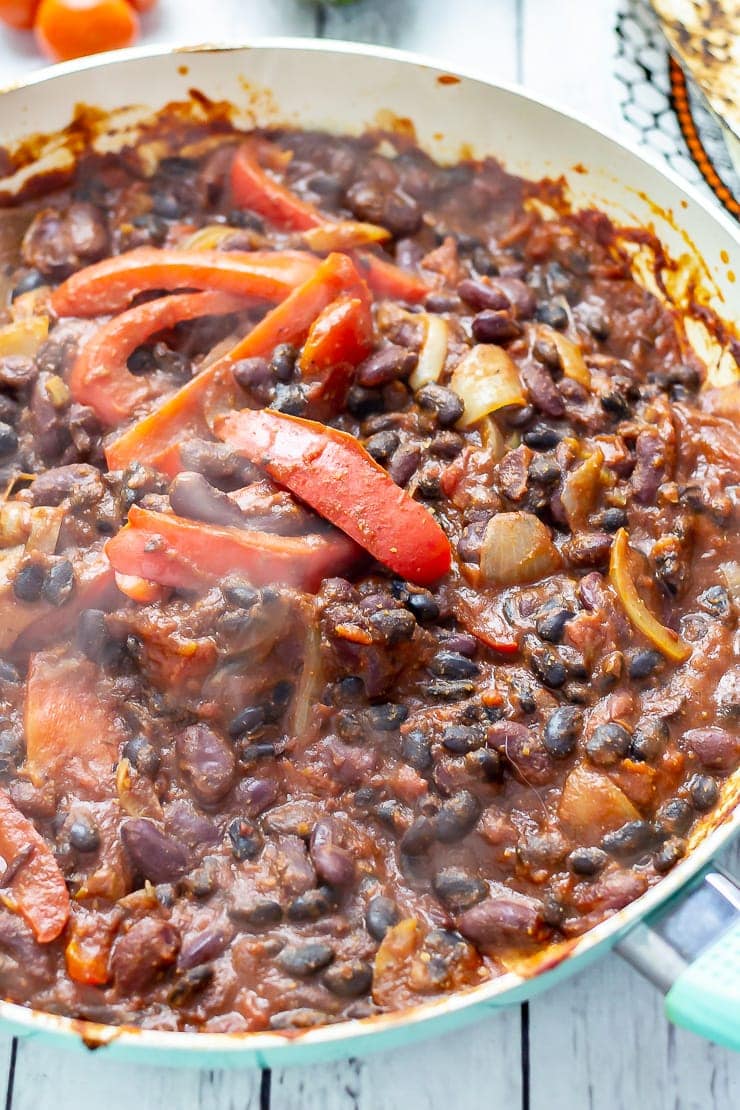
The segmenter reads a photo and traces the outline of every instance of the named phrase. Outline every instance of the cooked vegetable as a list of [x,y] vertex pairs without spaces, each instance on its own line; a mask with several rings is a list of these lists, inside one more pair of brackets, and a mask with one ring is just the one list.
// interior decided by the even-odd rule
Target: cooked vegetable
[[222,412],[239,406],[239,393],[230,370],[234,362],[243,358],[271,355],[276,346],[282,343],[301,344],[307,337],[311,326],[322,311],[341,294],[357,294],[363,299],[367,290],[350,258],[340,254],[333,254],[318,265],[311,277],[270,313],[220,361],[213,364],[169,398],[154,412],[140,421],[106,448],[106,458],[111,469],[124,468],[134,461],[154,464],[172,477],[180,468],[178,443],[193,435],[209,435],[207,411],[210,400]]
[[8,908],[20,914],[30,927],[38,944],[45,944],[55,940],[65,927],[69,914],[69,896],[63,875],[46,840],[39,834],[31,821],[19,812],[4,789],[0,789],[0,853],[5,861],[9,882],[5,879],[0,899]]
[[17,356],[34,357],[41,345],[47,337],[49,328],[48,316],[33,316],[17,320],[12,323],[0,328],[0,357]]
[[473,347],[456,366],[451,377],[449,386],[462,400],[465,407],[457,426],[461,428],[468,428],[489,414],[503,408],[514,406],[524,406],[526,402],[517,366],[506,352],[501,347],[490,344],[480,344]]
[[223,241],[233,235],[239,234],[240,229],[226,224],[210,224],[197,229],[182,242],[180,249],[205,251],[216,250]]
[[310,591],[317,589],[323,578],[345,572],[357,558],[357,549],[339,532],[328,535],[310,534],[303,537],[283,536],[232,527],[220,527],[131,506],[128,525],[106,544],[106,552],[114,570],[125,575],[135,575],[160,585],[183,589],[197,589],[207,583],[220,581],[229,574],[239,573],[254,585],[280,584]]
[[315,385],[314,395],[327,399],[336,410],[342,407],[356,366],[373,350],[373,325],[369,294],[356,296],[344,295],[333,302],[322,312],[311,327],[299,360],[299,367],[302,379]]
[[617,533],[612,546],[609,573],[612,582],[631,622],[654,646],[674,662],[681,663],[691,656],[692,649],[676,632],[662,624],[649,610],[640,596],[633,578],[630,563],[630,552],[628,532],[622,527]]
[[388,260],[368,251],[357,251],[355,257],[361,274],[374,294],[380,297],[394,299],[409,303],[416,303],[424,300],[431,291],[430,287],[418,276],[402,269]]
[[583,527],[598,497],[604,456],[600,448],[595,448],[588,453],[584,461],[567,475],[561,493],[561,500],[568,524],[572,530]]
[[317,423],[268,410],[258,411],[243,410],[216,421],[216,433],[252,461],[264,467],[273,479],[285,486],[398,574],[418,583],[433,582],[449,569],[451,558],[449,541],[430,513],[393,482],[385,470],[376,463],[354,437]]
[[546,325],[538,325],[537,330],[538,335],[554,345],[558,352],[562,369],[564,375],[576,381],[588,390],[591,386],[591,375],[579,346],[568,338],[561,332]]
[[36,38],[42,51],[55,61],[72,59],[104,51],[124,48],[135,42],[139,29],[139,20],[133,5],[125,0],[41,0],[35,19]]
[[425,331],[423,343],[420,349],[417,364],[409,379],[409,384],[415,392],[427,383],[438,382],[444,368],[447,355],[449,330],[448,326],[443,317],[433,314],[425,314],[423,318]]
[[285,161],[286,155],[271,143],[257,139],[251,139],[241,144],[232,162],[231,175],[231,186],[234,202],[259,214],[277,227],[295,230],[304,230],[322,225],[325,218],[314,206],[296,196],[289,188],[272,178],[261,165],[263,160]]
[[592,771],[582,766],[577,766],[569,774],[564,784],[559,806],[559,817],[571,832],[585,843],[590,844],[598,842],[603,834],[620,827],[627,822],[639,819],[640,815],[628,798],[604,773]]
[[134,350],[158,332],[172,327],[181,322],[202,316],[230,314],[244,307],[244,300],[227,293],[203,292],[162,297],[127,310],[99,328],[85,343],[76,360],[69,379],[69,386],[75,400],[91,407],[103,424],[114,425],[132,414],[139,405],[157,393],[156,383],[145,375],[133,375],[128,369],[127,360]]
[[520,511],[496,514],[489,522],[484,534],[481,556],[481,574],[486,582],[505,585],[533,582],[555,572],[560,567],[561,561],[559,553],[552,541],[549,529],[534,514]]
[[113,937],[113,928],[106,929],[97,914],[86,914],[78,908],[70,923],[69,936],[65,949],[65,960],[67,972],[75,982],[92,986],[103,986],[110,980],[109,963]]
[[150,290],[203,289],[274,302],[280,302],[295,288],[310,278],[319,265],[318,259],[307,253],[295,251],[268,251],[234,252],[168,250],[149,247],[143,247],[107,258],[73,274],[53,292],[52,305],[60,316],[90,316],[121,311],[138,294]]
[[101,696],[99,671],[94,664],[72,652],[54,650],[31,655],[27,682],[25,720],[28,771],[35,780],[41,782],[53,781],[59,792],[74,790],[78,795],[95,799],[110,793],[113,786],[113,767],[118,755],[120,745],[126,737],[126,730],[114,714],[112,701]]
[[331,221],[326,220],[322,225],[310,228],[303,233],[302,240],[308,248],[319,253],[327,253],[333,251],[346,251],[383,242],[390,238],[390,232],[383,227],[374,224],[349,220]]

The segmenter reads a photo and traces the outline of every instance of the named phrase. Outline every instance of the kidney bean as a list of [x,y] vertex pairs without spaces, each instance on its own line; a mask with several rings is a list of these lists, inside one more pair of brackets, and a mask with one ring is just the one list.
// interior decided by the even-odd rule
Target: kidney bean
[[365,359],[357,368],[356,379],[359,385],[368,388],[376,388],[402,377],[408,376],[415,367],[417,360],[416,353],[406,348],[394,345],[389,345],[376,351]]
[[233,935],[233,931],[222,924],[195,932],[187,933],[183,936],[177,963],[178,971],[186,970],[208,962],[216,958],[228,947]]
[[125,850],[135,870],[143,877],[156,884],[170,881],[180,877],[187,869],[189,862],[188,854],[183,845],[164,833],[154,822],[146,818],[130,818],[123,823],[120,830],[120,836]]
[[464,301],[476,309],[505,310],[511,308],[511,301],[499,284],[487,282],[480,279],[466,278],[458,285],[457,292]]
[[526,360],[520,366],[520,375],[534,407],[547,416],[556,418],[561,417],[565,414],[565,403],[550,375],[541,363],[531,360]]
[[480,945],[507,945],[526,939],[543,940],[550,932],[543,919],[543,905],[538,900],[512,892],[503,891],[485,899],[462,913],[457,919],[457,927],[464,936]]
[[702,766],[710,770],[723,773],[729,772],[736,766],[740,756],[740,738],[722,727],[691,729],[683,734],[681,745],[695,754]]
[[224,493],[210,484],[202,474],[192,471],[186,471],[177,475],[169,488],[169,498],[172,508],[176,514],[190,519],[218,525],[245,527],[247,521],[238,506]]
[[347,851],[333,843],[337,832],[329,819],[317,823],[312,832],[309,852],[318,877],[332,886],[346,886],[354,881],[356,870],[354,861]]
[[236,763],[234,752],[225,740],[205,724],[194,724],[177,735],[176,748],[179,766],[195,795],[201,803],[208,805],[215,804],[228,793],[234,782]]
[[474,337],[477,342],[504,345],[523,334],[521,326],[510,312],[485,309],[474,317],[471,328]]
[[119,990],[129,993],[142,990],[148,986],[176,961],[181,939],[177,930],[171,923],[148,917],[137,922],[124,934],[117,939],[111,955],[111,968],[115,983]]

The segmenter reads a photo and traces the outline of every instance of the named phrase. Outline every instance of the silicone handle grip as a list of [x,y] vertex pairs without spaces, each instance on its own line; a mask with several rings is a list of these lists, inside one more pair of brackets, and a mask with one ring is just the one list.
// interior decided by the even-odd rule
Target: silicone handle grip
[[720,936],[680,973],[665,997],[665,1013],[671,1021],[721,1045],[740,1051],[740,919],[732,927]]

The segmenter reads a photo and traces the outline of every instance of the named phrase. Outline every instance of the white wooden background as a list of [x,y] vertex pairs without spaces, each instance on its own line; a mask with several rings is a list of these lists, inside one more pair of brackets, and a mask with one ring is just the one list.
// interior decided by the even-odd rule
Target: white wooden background
[[[473,1028],[428,1044],[341,1064],[267,1072],[175,1071],[107,1063],[101,1054],[83,1058],[0,1037],[0,1107],[2,1103],[2,1068],[7,1071],[5,1110],[161,1110],[481,1110],[738,1110],[740,1106],[740,1057],[667,1025],[658,993],[612,955],[558,989],[522,1007],[514,1007]],[[234,41],[253,35],[300,35],[361,40],[424,52],[494,80],[519,81],[532,90],[558,99],[613,131],[630,132],[618,113],[618,87],[612,75],[616,0],[364,0],[339,10],[292,0],[159,0],[158,8],[143,20],[146,42]],[[40,64],[29,36],[0,31],[0,85]],[[740,873],[740,851],[727,861]]]

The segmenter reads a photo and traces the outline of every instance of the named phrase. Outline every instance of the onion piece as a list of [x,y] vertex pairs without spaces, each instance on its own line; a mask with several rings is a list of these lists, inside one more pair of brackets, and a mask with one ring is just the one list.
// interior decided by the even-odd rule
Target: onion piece
[[189,250],[210,250],[217,249],[220,244],[231,235],[239,233],[241,229],[225,224],[204,225],[194,232],[178,245],[178,249]]
[[501,347],[487,344],[480,344],[473,347],[456,366],[450,381],[450,389],[460,397],[464,404],[464,412],[457,424],[458,428],[466,429],[490,413],[511,406],[523,407],[527,403],[516,364]]
[[597,446],[577,468],[569,473],[563,484],[561,500],[569,527],[574,531],[584,523],[596,500],[604,461],[603,452]]
[[336,251],[345,251],[364,246],[384,242],[390,238],[390,233],[386,228],[370,223],[347,220],[341,220],[334,222],[327,221],[317,226],[309,228],[301,233],[301,237],[308,249],[321,253]]
[[546,325],[540,325],[537,330],[538,337],[552,343],[557,349],[564,375],[576,381],[586,389],[591,389],[591,375],[579,346],[560,332]]
[[499,461],[507,451],[506,441],[502,432],[495,419],[489,416],[484,418],[477,427],[481,438],[481,443],[490,453],[493,461]]
[[558,810],[559,819],[573,835],[583,839],[585,843],[595,843],[606,833],[640,817],[639,812],[621,789],[602,773],[593,771],[583,767],[575,767],[565,780]]
[[23,356],[31,358],[36,354],[39,348],[48,336],[49,324],[48,316],[35,316],[17,320],[12,323],[0,328],[0,357],[11,356]]
[[629,561],[630,551],[627,531],[622,527],[616,534],[611,552],[609,572],[610,579],[632,624],[661,652],[675,662],[682,663],[691,655],[692,649],[676,632],[662,624],[649,610],[638,593],[633,579]]
[[720,564],[719,570],[734,605],[740,606],[740,563],[733,561]]
[[306,631],[302,671],[296,689],[291,709],[289,730],[291,735],[305,742],[309,739],[307,735],[313,715],[314,706],[318,703],[320,690],[324,681],[321,651],[321,640],[319,632],[315,624],[309,621]]
[[148,604],[165,600],[170,596],[171,590],[147,579],[138,576],[122,574],[115,571],[114,575],[116,586],[121,593],[138,604]]
[[498,513],[489,521],[484,534],[481,552],[481,574],[486,582],[504,585],[519,584],[533,582],[556,571],[562,560],[552,541],[549,529],[533,514],[521,511],[507,513]]
[[420,349],[417,364],[409,379],[409,384],[415,392],[427,384],[439,382],[447,358],[449,331],[447,322],[440,316],[433,314],[426,314],[422,316],[415,316],[411,317],[414,321],[423,319],[425,331],[424,339]]

